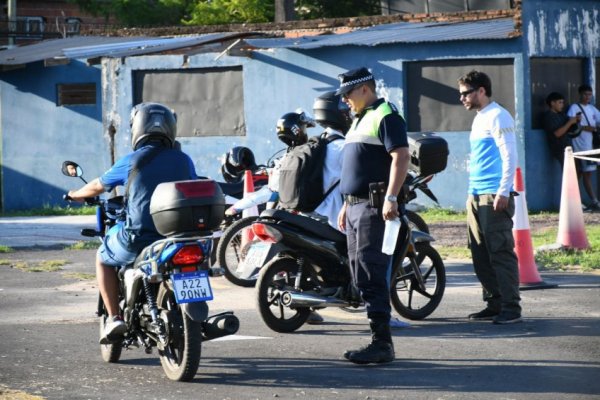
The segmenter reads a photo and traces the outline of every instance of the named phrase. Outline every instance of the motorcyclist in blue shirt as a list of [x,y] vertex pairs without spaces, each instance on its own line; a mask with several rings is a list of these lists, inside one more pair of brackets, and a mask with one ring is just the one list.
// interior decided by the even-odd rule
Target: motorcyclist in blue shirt
[[153,191],[159,183],[193,179],[197,178],[193,163],[190,157],[174,146],[177,128],[176,114],[166,106],[158,103],[141,103],[133,108],[130,115],[130,125],[133,151],[120,159],[104,174],[77,190],[68,192],[73,200],[79,201],[108,192],[120,185],[125,186],[126,219],[108,232],[97,252],[96,261],[96,273],[102,299],[109,314],[100,343],[107,344],[125,333],[126,327],[118,308],[118,283],[117,270],[122,265],[132,263],[143,248],[162,237],[155,228],[149,209],[150,201]]

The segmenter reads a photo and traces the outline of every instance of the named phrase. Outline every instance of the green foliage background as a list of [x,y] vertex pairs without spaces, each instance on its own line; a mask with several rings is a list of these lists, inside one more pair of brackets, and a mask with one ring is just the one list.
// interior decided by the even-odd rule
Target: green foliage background
[[[204,25],[242,23],[258,23],[273,22],[275,13],[275,0],[68,0],[78,5],[83,10],[95,16],[104,16],[107,20],[112,17],[117,20],[119,24],[129,27],[171,26],[182,25]],[[381,12],[379,0],[295,0],[296,19],[307,20],[321,18],[336,18],[366,15],[377,15]]]

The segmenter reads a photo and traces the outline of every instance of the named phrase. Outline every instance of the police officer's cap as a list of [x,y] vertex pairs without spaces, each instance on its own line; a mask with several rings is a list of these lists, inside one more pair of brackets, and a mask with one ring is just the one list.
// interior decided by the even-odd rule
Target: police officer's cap
[[370,73],[368,69],[364,67],[352,70],[345,73],[338,75],[340,82],[340,86],[335,95],[342,95],[349,92],[355,87],[364,83],[371,80],[374,80],[374,76]]

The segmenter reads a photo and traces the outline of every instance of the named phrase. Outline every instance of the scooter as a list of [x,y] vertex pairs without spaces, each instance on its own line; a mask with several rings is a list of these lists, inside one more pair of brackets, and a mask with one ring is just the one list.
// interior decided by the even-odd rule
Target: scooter
[[[276,248],[276,255],[261,268],[256,287],[257,303],[261,317],[267,326],[277,332],[293,332],[305,323],[312,308],[336,307],[341,308],[358,308],[362,306],[362,299],[352,284],[350,268],[348,263],[346,239],[345,235],[329,226],[302,215],[295,215],[282,210],[265,210],[252,225],[252,231],[264,245]],[[424,319],[434,311],[442,300],[446,282],[445,267],[439,254],[430,244],[434,239],[428,234],[412,230],[407,215],[401,217],[401,227],[392,261],[391,284],[391,301],[394,308],[403,317],[413,320]]]
[[[274,250],[260,243],[256,240],[252,240],[253,236],[248,230],[257,219],[257,216],[250,216],[245,218],[237,219],[223,230],[216,248],[216,262],[224,271],[226,279],[239,286],[246,287],[254,287],[261,267],[275,255]],[[433,176],[419,176],[410,170],[405,181],[409,188],[407,202],[416,199],[419,191],[425,194],[437,204],[438,200],[428,186]],[[425,233],[429,233],[429,228],[427,224],[417,212],[410,210],[406,210],[406,215],[412,229]]]

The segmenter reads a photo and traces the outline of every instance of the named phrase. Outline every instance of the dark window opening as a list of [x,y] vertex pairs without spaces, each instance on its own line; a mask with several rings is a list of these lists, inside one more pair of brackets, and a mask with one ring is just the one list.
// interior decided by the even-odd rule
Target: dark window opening
[[142,70],[134,72],[134,104],[145,102],[157,102],[162,103],[175,110],[178,118],[178,137],[235,136],[245,136],[246,130],[244,111],[243,75],[242,67],[224,67],[222,68],[202,68],[204,69],[149,71]]
[[407,64],[407,83],[405,93],[407,101],[406,116],[409,131],[470,131],[474,116],[473,112],[465,109],[460,101],[457,79],[471,70],[476,70],[486,73],[492,81],[492,94],[491,99],[504,107],[514,116],[514,68],[512,59],[472,59],[468,60],[453,60],[418,62],[411,62]]
[[96,105],[96,83],[86,83],[84,84],[57,84],[57,106],[74,105]]
[[565,106],[564,111],[568,110],[569,105],[578,101],[578,88],[583,82],[583,74],[584,66],[583,59],[569,58],[533,58],[530,60],[531,86],[531,121],[532,129],[542,129],[541,122],[542,113],[547,109],[545,100],[549,93],[553,92],[557,92],[563,95],[565,99]]

